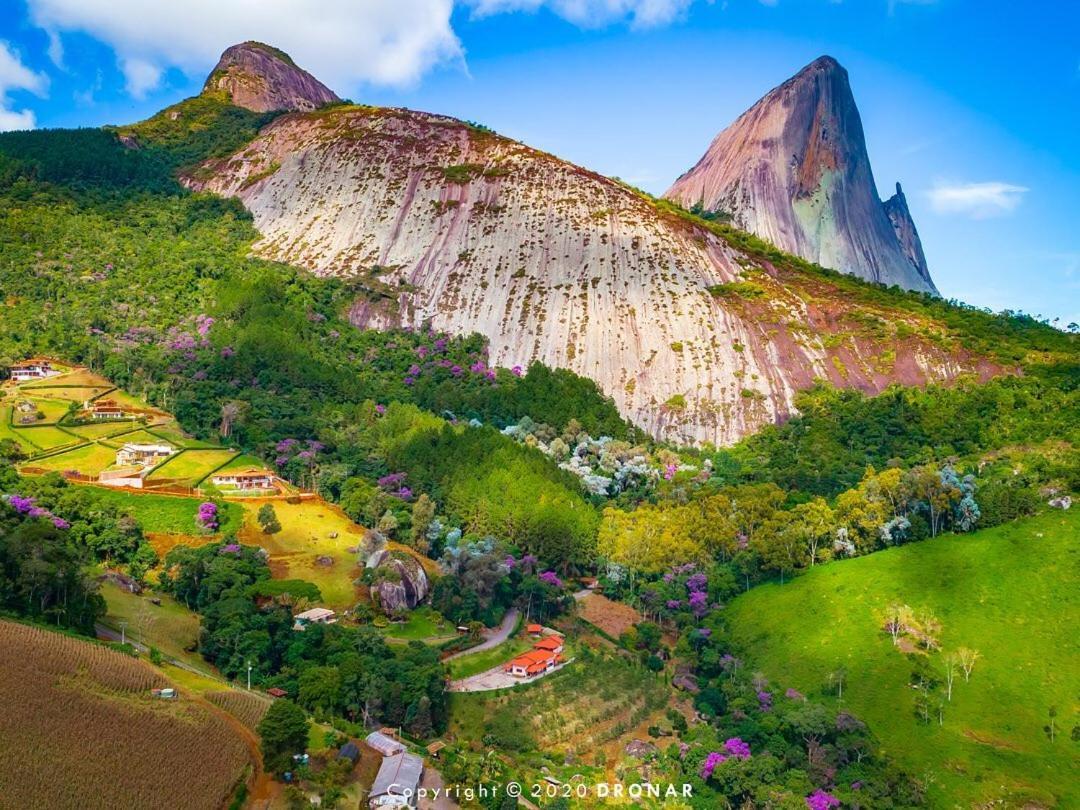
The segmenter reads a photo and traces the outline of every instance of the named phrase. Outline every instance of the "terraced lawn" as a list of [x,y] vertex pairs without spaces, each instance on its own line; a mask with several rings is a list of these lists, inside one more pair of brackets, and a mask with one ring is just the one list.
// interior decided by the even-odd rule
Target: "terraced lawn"
[[58,386],[42,385],[24,386],[20,389],[30,396],[61,400],[72,401],[81,403],[99,396],[111,390],[112,386],[107,384],[98,386]]
[[116,449],[102,444],[92,443],[80,446],[68,451],[44,458],[30,461],[31,467],[60,472],[73,470],[86,475],[95,476],[115,463],[116,455]]
[[211,449],[201,450],[189,449],[175,455],[157,468],[148,476],[148,480],[174,480],[185,485],[194,487],[205,477],[236,455],[236,451],[224,449]]
[[60,399],[54,399],[35,397],[26,397],[46,417],[36,422],[37,425],[54,425],[68,413],[70,406],[70,402]]
[[[202,499],[153,494],[144,492],[136,493],[105,488],[101,488],[98,497],[107,502],[115,503],[133,516],[146,533],[154,533],[187,535],[195,530],[195,517]],[[242,507],[235,503],[224,503],[219,511],[222,532],[226,533],[240,529],[244,514]],[[210,538],[203,537],[200,541],[205,542]]]
[[82,442],[82,438],[51,425],[14,429],[24,444],[30,444],[39,452],[58,448],[70,444],[76,444]]
[[[66,426],[65,429],[89,440],[93,440],[129,434],[138,430],[138,424],[132,421],[124,421],[118,420],[80,425]],[[125,437],[122,441],[130,441]]]

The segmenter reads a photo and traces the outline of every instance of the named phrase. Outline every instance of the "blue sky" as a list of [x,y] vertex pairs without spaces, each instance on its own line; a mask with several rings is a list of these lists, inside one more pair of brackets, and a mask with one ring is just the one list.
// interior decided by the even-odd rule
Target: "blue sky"
[[832,54],[848,69],[862,117],[879,192],[888,197],[896,180],[903,182],[937,285],[944,295],[997,310],[1009,308],[1080,323],[1080,21],[1080,3],[1046,0],[1018,4],[1005,0],[402,0],[0,0],[0,128],[99,125],[137,120],[197,90],[222,49],[250,37],[277,44],[342,95],[369,103],[407,106],[477,120],[513,137],[659,194],[698,158],[714,135],[760,96],[820,54]]

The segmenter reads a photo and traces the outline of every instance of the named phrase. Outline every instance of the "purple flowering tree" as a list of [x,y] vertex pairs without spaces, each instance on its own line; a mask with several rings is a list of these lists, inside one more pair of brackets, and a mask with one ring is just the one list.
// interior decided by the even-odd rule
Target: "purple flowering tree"
[[205,502],[200,505],[195,519],[197,528],[209,533],[216,532],[219,527],[219,521],[218,506],[212,502]]
[[839,799],[833,795],[821,789],[819,789],[805,798],[805,802],[809,810],[831,810],[831,808],[839,807],[841,803]]

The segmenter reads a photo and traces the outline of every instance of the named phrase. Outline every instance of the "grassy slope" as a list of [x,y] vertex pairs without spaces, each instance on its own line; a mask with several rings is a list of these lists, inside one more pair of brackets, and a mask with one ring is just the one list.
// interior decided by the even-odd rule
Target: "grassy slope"
[[[918,776],[933,774],[931,798],[935,806],[963,806],[1008,797],[1019,806],[1023,798],[1061,807],[1080,805],[1080,784],[1067,776],[1077,768],[1077,747],[1067,736],[1077,721],[1075,675],[1080,669],[1075,620],[1078,608],[1075,539],[1080,536],[1080,511],[1050,513],[966,536],[946,537],[821,567],[784,586],[764,585],[735,600],[729,612],[733,635],[753,666],[802,690],[818,690],[829,672],[842,664],[848,671],[845,704],[872,727],[888,753]],[[920,724],[913,712],[914,691],[907,687],[912,666],[880,629],[874,611],[893,601],[934,610],[944,625],[940,638],[945,652],[967,645],[983,653],[969,683],[959,682],[945,711],[944,726]],[[1057,706],[1060,735],[1053,745],[1042,730],[1050,706]],[[940,652],[931,659],[940,668]]]

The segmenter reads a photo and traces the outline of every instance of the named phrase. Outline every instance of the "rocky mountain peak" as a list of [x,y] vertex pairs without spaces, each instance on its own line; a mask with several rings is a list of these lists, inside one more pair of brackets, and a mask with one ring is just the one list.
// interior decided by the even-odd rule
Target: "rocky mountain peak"
[[291,111],[310,111],[327,104],[340,101],[336,94],[299,66],[283,51],[262,43],[251,41],[228,47],[204,84],[203,93],[224,91],[235,105],[257,112],[284,110]]
[[814,262],[873,281],[936,293],[906,203],[893,220],[892,205],[883,204],[877,194],[860,117],[845,69],[832,57],[822,56],[767,94],[716,137],[700,161],[676,181],[665,195],[685,206],[727,212],[737,226],[761,236],[781,248]]

